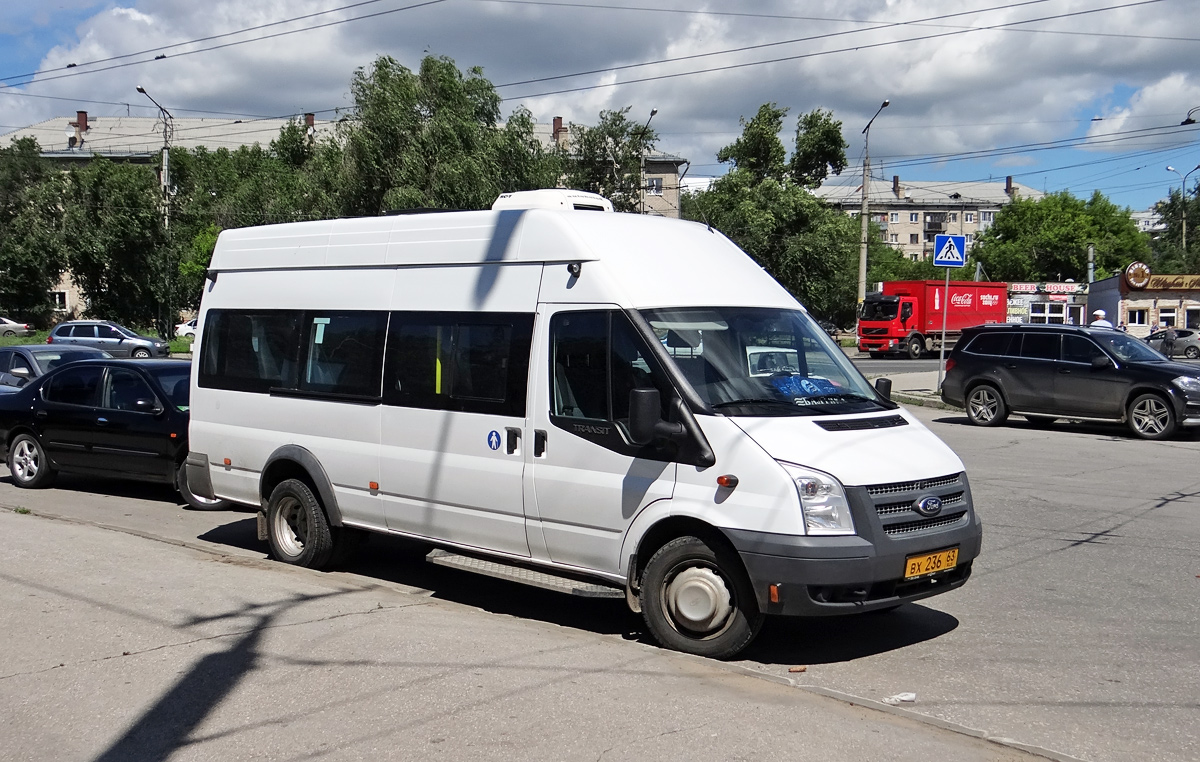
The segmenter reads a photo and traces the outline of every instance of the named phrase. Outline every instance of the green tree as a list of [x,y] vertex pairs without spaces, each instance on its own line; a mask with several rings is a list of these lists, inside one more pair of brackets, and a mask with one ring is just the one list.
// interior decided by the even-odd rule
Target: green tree
[[[1155,207],[1166,228],[1153,245],[1153,255],[1150,263],[1153,271],[1168,274],[1189,274],[1200,273],[1200,183],[1188,195],[1186,205],[1181,191],[1171,190],[1167,200],[1158,202]],[[1184,214],[1187,218],[1187,252],[1182,249]]]
[[628,117],[630,106],[617,110],[601,111],[598,123],[593,127],[571,123],[569,148],[559,154],[566,187],[594,192],[609,198],[618,212],[638,212],[641,200],[643,154],[653,148],[657,139],[657,133],[645,124],[633,122]]
[[1097,280],[1116,273],[1133,260],[1147,258],[1150,252],[1148,240],[1137,228],[1127,208],[1118,207],[1097,191],[1085,202],[1066,191],[1050,194],[1038,200],[1018,199],[1001,209],[991,227],[977,238],[971,254],[982,263],[990,276],[998,280],[1085,280],[1087,273],[1089,243],[1095,246],[1095,272]]
[[799,117],[794,152],[789,165],[789,171],[793,180],[803,187],[812,189],[820,186],[830,173],[837,175],[846,167],[845,150],[848,146],[841,134],[841,122],[834,119],[831,111],[816,109]]
[[782,180],[786,165],[786,150],[778,135],[782,127],[782,121],[788,109],[778,107],[773,102],[761,105],[755,116],[748,121],[743,116],[738,120],[742,126],[742,134],[735,142],[719,150],[717,156],[718,162],[731,164],[734,170],[746,171],[755,183],[768,179]]
[[63,175],[40,156],[40,148],[34,139],[26,138],[0,149],[0,306],[5,311],[43,325],[49,322],[54,307],[48,293],[58,282],[65,267],[66,244],[62,219],[62,203],[65,186]]

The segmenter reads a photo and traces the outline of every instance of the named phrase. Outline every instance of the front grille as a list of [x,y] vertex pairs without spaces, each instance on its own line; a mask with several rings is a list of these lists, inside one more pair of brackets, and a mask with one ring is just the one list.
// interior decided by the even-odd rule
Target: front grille
[[898,414],[894,416],[852,419],[835,421],[816,421],[816,425],[828,431],[846,431],[887,428],[899,426],[908,425],[908,421]]
[[[902,501],[876,505],[876,511],[878,515],[882,516],[898,514],[913,510],[913,501]],[[960,504],[965,500],[965,492],[958,492],[945,496],[941,497],[942,505],[943,509]]]
[[885,531],[891,537],[947,527],[957,523],[966,516],[966,510],[951,515],[892,524],[883,526]]
[[862,327],[860,330],[861,335],[886,335],[888,331],[888,327]]
[[942,477],[918,481],[872,485],[866,487],[869,495],[875,497],[892,494],[930,490],[935,490],[946,486],[957,485],[960,481],[960,475],[955,474]]

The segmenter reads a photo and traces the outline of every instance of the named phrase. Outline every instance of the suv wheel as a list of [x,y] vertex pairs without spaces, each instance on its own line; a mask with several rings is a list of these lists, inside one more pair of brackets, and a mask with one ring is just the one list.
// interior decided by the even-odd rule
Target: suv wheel
[[980,384],[972,389],[966,398],[966,412],[971,423],[980,426],[996,426],[1004,422],[1008,415],[1007,407],[998,389],[988,384]]
[[1166,400],[1156,394],[1146,393],[1135,398],[1129,407],[1127,416],[1130,427],[1134,434],[1141,438],[1154,440],[1166,438],[1174,432],[1176,424],[1174,412]]

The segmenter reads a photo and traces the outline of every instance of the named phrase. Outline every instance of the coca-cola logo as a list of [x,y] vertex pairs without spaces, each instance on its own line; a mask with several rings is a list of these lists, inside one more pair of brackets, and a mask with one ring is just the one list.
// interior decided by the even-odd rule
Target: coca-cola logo
[[980,300],[982,305],[987,306],[994,306],[999,304],[1000,299],[999,295],[993,294],[982,294]]
[[972,303],[972,294],[968,293],[952,294],[950,300],[952,306],[970,308]]

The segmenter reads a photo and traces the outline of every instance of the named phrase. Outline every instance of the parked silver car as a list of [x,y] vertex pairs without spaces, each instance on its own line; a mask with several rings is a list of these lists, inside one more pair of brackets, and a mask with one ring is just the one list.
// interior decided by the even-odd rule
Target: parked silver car
[[133,331],[118,324],[109,321],[79,320],[60,323],[51,332],[47,339],[47,344],[61,344],[93,347],[104,350],[114,357],[131,357],[135,358],[168,357],[170,351],[168,342],[159,339],[140,335]]
[[0,316],[0,335],[5,337],[24,336],[30,336],[35,332],[32,326],[26,323],[21,323],[4,316]]
[[[1191,329],[1177,328],[1173,356],[1193,359],[1200,358],[1200,332]],[[1162,330],[1146,336],[1145,341],[1152,347],[1160,352],[1164,351],[1162,344],[1166,331]]]

